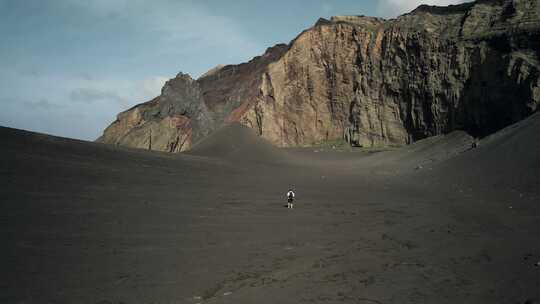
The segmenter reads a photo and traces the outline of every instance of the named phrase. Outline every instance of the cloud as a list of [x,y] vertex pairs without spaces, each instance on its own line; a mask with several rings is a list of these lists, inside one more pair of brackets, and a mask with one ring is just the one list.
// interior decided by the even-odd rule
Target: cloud
[[159,95],[160,95],[162,87],[163,87],[165,83],[170,78],[159,76],[152,76],[154,77],[149,77],[142,80],[141,88],[142,90],[142,98],[149,99],[153,98]]
[[77,88],[71,90],[68,97],[70,101],[89,104],[100,102],[114,102],[122,107],[130,107],[136,103],[150,100],[161,94],[162,87],[169,78],[161,76],[152,76],[137,80],[125,80],[115,79],[99,80],[82,78]]
[[[260,36],[250,36],[250,30],[245,28],[243,19],[226,16],[209,1],[181,0],[157,0],[150,5],[146,0],[100,0],[10,1],[0,1],[0,30],[6,43],[0,44],[0,52],[4,60],[0,60],[0,124],[59,135],[92,140],[114,119],[117,113],[139,103],[147,101],[159,95],[166,80],[181,71],[187,72],[196,78],[210,67],[222,63],[240,63],[263,52],[267,45],[260,45]],[[82,113],[87,117],[84,123],[74,123],[74,117]]]
[[195,78],[205,72],[199,68],[192,68],[195,64],[187,58],[198,58],[219,52],[219,57],[231,62],[211,62],[210,65],[236,63],[246,61],[264,51],[267,45],[261,45],[256,37],[250,37],[242,26],[242,21],[214,13],[207,7],[208,3],[188,0],[177,1],[167,0],[156,0],[150,5],[145,0],[97,0],[93,1],[73,0],[58,0],[64,7],[66,11],[84,12],[83,20],[77,23],[83,30],[100,26],[113,30],[108,35],[116,35],[120,37],[116,44],[129,53],[131,60],[147,60],[151,58],[157,61],[166,58],[170,60],[169,64],[178,68],[174,74],[181,70],[189,73]]
[[17,97],[12,97],[10,98],[0,98],[0,104],[5,110],[7,106],[8,107],[20,107],[25,108],[25,111],[35,111],[40,112],[43,110],[52,110],[64,108],[64,105],[59,104],[51,102],[47,98],[42,98],[36,101],[26,99],[22,99]]
[[386,17],[395,17],[402,14],[407,13],[413,10],[417,7],[423,4],[442,6],[445,6],[453,4],[457,4],[471,1],[463,0],[379,0],[378,9],[380,14]]
[[44,110],[48,110],[62,108],[63,106],[59,104],[53,103],[44,98],[34,102],[30,101],[25,101],[23,102],[24,106],[31,109],[35,109],[40,110],[38,109]]
[[87,87],[80,88],[73,89],[69,94],[69,99],[74,102],[85,103],[90,104],[94,103],[101,102],[113,101],[120,105],[124,106],[128,103],[129,99],[125,97],[121,96],[117,93],[112,91],[108,91],[100,89]]
[[71,100],[77,102],[92,103],[100,101],[108,100],[112,100],[116,101],[121,104],[125,103],[125,98],[121,97],[117,93],[94,88],[78,88],[71,91],[70,96],[69,94]]

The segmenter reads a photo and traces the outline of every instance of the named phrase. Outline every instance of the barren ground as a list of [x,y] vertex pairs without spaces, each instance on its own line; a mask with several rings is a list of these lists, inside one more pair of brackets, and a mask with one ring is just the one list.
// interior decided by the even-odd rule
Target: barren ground
[[[226,128],[208,139],[188,154],[172,155],[71,140],[1,128],[0,167],[0,235],[2,240],[0,292],[0,303],[499,303],[522,303],[528,298],[540,297],[540,267],[533,266],[540,258],[540,115],[535,116],[483,140],[478,148],[469,150],[469,137],[460,133],[423,141],[396,151],[371,153],[308,149],[276,149],[263,142],[248,131],[237,126]],[[292,185],[297,193],[296,209],[285,209],[285,192]]]

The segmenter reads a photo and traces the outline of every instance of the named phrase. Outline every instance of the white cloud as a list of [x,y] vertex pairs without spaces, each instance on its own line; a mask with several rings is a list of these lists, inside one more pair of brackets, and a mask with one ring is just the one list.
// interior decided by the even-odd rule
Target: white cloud
[[25,106],[29,109],[48,110],[52,110],[60,108],[64,107],[63,106],[51,102],[45,98],[43,98],[38,101],[24,101],[23,104]]
[[[142,0],[97,0],[93,1],[73,0],[63,0],[77,11],[86,11],[88,14],[104,20],[113,19],[128,27],[139,36],[148,38],[147,43],[156,46],[151,55],[158,56],[174,54],[180,58],[197,57],[202,54],[207,55],[214,51],[219,53],[221,57],[241,58],[242,62],[260,54],[267,46],[258,44],[254,38],[248,36],[239,21],[225,16],[214,14],[200,2],[188,0],[177,1],[163,0],[154,0],[150,6],[148,1]],[[192,77],[196,78],[206,71],[184,71],[192,73]],[[233,64],[242,63],[241,62],[219,62],[223,64]],[[180,65],[179,70],[184,69]]]
[[148,101],[161,94],[161,89],[165,83],[169,78],[161,76],[152,76],[147,78],[129,80],[125,79],[112,78],[104,79],[93,79],[83,78],[66,80],[66,83],[73,88],[69,94],[68,99],[75,102],[80,102],[89,104],[94,103],[109,103],[113,102],[123,108],[128,108],[138,103]]
[[159,76],[152,76],[154,77],[149,77],[142,80],[141,87],[141,93],[143,98],[147,99],[151,99],[161,94],[161,90],[165,83],[170,78]]
[[[97,78],[86,75],[60,74],[29,75],[16,70],[0,70],[0,91],[5,92],[0,98],[0,125],[42,132],[57,135],[90,140],[97,138],[108,124],[113,121],[118,113],[136,104],[147,101],[159,95],[162,86],[168,77],[159,76],[127,78],[117,77]],[[20,88],[23,83],[25,88]]]
[[[15,50],[12,57],[18,60],[0,60],[0,125],[6,125],[59,135],[87,139],[96,138],[118,113],[136,104],[147,101],[159,95],[166,80],[180,71],[189,72],[194,79],[205,72],[205,68],[220,64],[239,63],[259,54],[268,46],[258,44],[258,37],[250,37],[240,20],[221,15],[202,1],[188,0],[158,0],[151,2],[144,0],[57,0],[43,2],[45,18],[40,18],[41,11],[35,11],[35,16],[31,18],[25,14],[25,24],[38,24],[45,34],[43,40],[63,52],[54,51],[50,48],[31,48],[25,44],[14,44],[14,50],[23,49],[22,55],[16,56]],[[32,39],[33,30],[27,30],[28,40]],[[77,121],[76,116],[84,115],[86,120]]]
[[402,14],[407,13],[413,10],[417,7],[423,4],[442,6],[445,6],[453,4],[457,4],[461,3],[468,2],[467,0],[379,0],[378,10],[380,14],[386,17],[395,17]]
[[71,91],[70,96],[71,101],[79,102],[90,103],[101,101],[113,100],[121,104],[126,104],[127,100],[114,91],[97,89],[95,88],[83,87],[81,88],[77,88]]

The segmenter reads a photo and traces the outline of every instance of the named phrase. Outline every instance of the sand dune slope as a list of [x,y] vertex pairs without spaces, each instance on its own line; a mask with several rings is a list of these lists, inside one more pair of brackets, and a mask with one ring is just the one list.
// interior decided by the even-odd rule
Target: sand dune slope
[[197,155],[215,158],[234,160],[240,162],[271,162],[282,161],[287,158],[287,154],[282,150],[270,144],[270,143],[256,135],[253,129],[244,126],[238,123],[232,123],[221,128],[208,136],[198,143],[186,154]]
[[461,155],[441,166],[440,170],[448,175],[467,179],[468,183],[488,185],[492,187],[510,187],[530,192],[537,192],[540,184],[540,113],[537,113],[520,122],[510,126],[480,141],[478,148]]
[[392,170],[397,172],[402,171],[408,171],[412,169],[420,169],[426,166],[431,166],[437,163],[443,162],[452,158],[471,149],[473,138],[463,131],[455,131],[449,134],[436,136],[421,140],[397,150],[393,151],[388,151],[374,154],[367,158],[363,159],[361,165],[365,167],[370,167],[378,169],[384,168],[388,170]]

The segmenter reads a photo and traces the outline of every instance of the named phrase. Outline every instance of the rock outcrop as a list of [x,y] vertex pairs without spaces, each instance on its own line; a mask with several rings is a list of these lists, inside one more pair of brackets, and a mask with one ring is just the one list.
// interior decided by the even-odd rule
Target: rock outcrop
[[214,128],[214,123],[206,105],[202,100],[202,94],[198,83],[188,75],[179,73],[175,78],[167,81],[162,90],[161,95],[150,101],[136,106],[118,115],[117,120],[108,127],[97,141],[107,143],[111,143],[138,148],[170,152],[178,152],[190,149],[193,142],[209,134]]
[[287,45],[281,44],[268,49],[265,54],[240,65],[218,66],[196,80],[181,73],[165,85],[160,96],[118,115],[118,119],[108,127],[98,141],[136,147],[174,152],[187,150],[197,141],[224,124],[237,122],[255,129],[260,136],[279,146],[307,145],[328,140],[345,139],[352,144],[366,146],[407,144],[420,139],[461,129],[475,136],[482,137],[524,118],[537,110],[540,104],[540,3],[535,0],[484,0],[447,7],[421,6],[412,12],[390,20],[360,16],[341,16],[320,20]]

